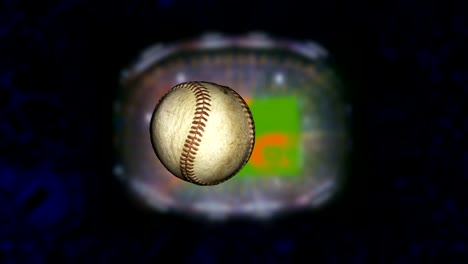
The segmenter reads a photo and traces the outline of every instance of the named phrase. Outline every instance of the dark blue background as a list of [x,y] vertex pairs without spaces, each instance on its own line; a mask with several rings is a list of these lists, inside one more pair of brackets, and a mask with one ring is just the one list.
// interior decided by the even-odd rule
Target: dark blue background
[[[468,43],[467,4],[451,1],[392,1],[369,4],[364,1],[209,1],[182,1],[170,0],[148,1],[31,1],[0,2],[0,263],[158,263],[162,261],[188,263],[291,263],[303,257],[302,263],[466,263],[468,247],[468,211],[466,189],[468,185],[468,151],[463,145],[468,126],[466,106],[468,95]],[[156,42],[170,42],[197,36],[207,30],[234,33],[258,30],[297,40],[314,40],[324,45],[335,56],[338,69],[346,82],[353,105],[353,127],[354,149],[346,191],[329,207],[318,212],[303,212],[264,223],[241,221],[213,224],[168,214],[149,213],[134,207],[112,176],[112,101],[115,97],[120,70],[133,60],[139,51]]]

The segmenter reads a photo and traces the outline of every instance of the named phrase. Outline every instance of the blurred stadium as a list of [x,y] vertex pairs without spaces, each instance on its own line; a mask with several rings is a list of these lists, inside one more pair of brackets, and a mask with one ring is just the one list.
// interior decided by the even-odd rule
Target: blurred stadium
[[[333,67],[332,58],[325,48],[314,42],[302,42],[272,37],[263,33],[256,32],[244,35],[232,36],[208,33],[200,37],[167,44],[157,44],[143,51],[133,64],[122,71],[120,92],[114,103],[114,143],[116,154],[114,173],[145,206],[161,211],[174,211],[184,214],[212,219],[225,219],[230,217],[267,218],[296,210],[319,208],[334,197],[339,191],[346,173],[346,158],[351,145],[349,130],[351,106],[346,99],[341,81]],[[158,160],[151,147],[148,124],[157,101],[173,86],[184,81],[209,81],[229,86],[241,94],[250,106],[256,124],[256,142],[251,159],[238,175],[226,182],[216,186],[202,187],[185,182],[171,175]]]

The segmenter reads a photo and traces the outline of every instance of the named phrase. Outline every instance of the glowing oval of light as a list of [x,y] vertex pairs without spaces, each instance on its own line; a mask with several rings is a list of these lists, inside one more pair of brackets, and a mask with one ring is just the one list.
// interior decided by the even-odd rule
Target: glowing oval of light
[[[349,147],[348,129],[350,106],[344,99],[342,83],[329,62],[328,52],[318,44],[310,41],[303,43],[282,39],[273,39],[264,34],[259,38],[257,33],[240,36],[223,36],[217,33],[216,38],[204,37],[172,44],[156,45],[143,52],[133,65],[122,72],[121,89],[114,105],[115,123],[115,147],[117,159],[114,170],[117,178],[123,181],[143,204],[160,211],[169,210],[191,215],[223,219],[233,216],[268,218],[280,213],[321,207],[335,195],[345,174],[345,163]],[[158,160],[151,146],[149,133],[148,114],[152,112],[159,99],[173,86],[186,80],[195,81],[207,81],[227,85],[241,94],[250,106],[256,125],[256,144],[250,161],[236,176],[223,184],[207,187],[196,186],[172,176]],[[211,46],[209,40],[217,42]]]

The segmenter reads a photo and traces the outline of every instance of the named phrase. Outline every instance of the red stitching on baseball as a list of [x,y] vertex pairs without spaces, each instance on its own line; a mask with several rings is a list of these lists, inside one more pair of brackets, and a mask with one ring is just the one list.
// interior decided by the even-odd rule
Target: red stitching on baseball
[[201,141],[201,137],[203,137],[204,127],[206,127],[207,117],[209,116],[211,97],[208,89],[198,82],[191,83],[184,83],[179,87],[184,87],[192,91],[195,95],[196,107],[192,124],[192,125],[186,140],[184,146],[180,159],[180,169],[183,176],[188,180],[192,182],[199,182],[194,173],[194,163],[196,154]]

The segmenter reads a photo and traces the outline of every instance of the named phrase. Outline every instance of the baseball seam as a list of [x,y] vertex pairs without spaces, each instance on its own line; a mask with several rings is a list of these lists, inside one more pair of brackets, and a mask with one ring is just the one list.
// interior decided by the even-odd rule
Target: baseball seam
[[189,89],[194,93],[196,102],[194,116],[191,128],[184,144],[180,159],[180,169],[183,176],[192,183],[205,184],[196,177],[194,171],[194,161],[203,135],[205,124],[208,120],[211,104],[211,96],[207,88],[198,82],[192,82],[182,87]]

